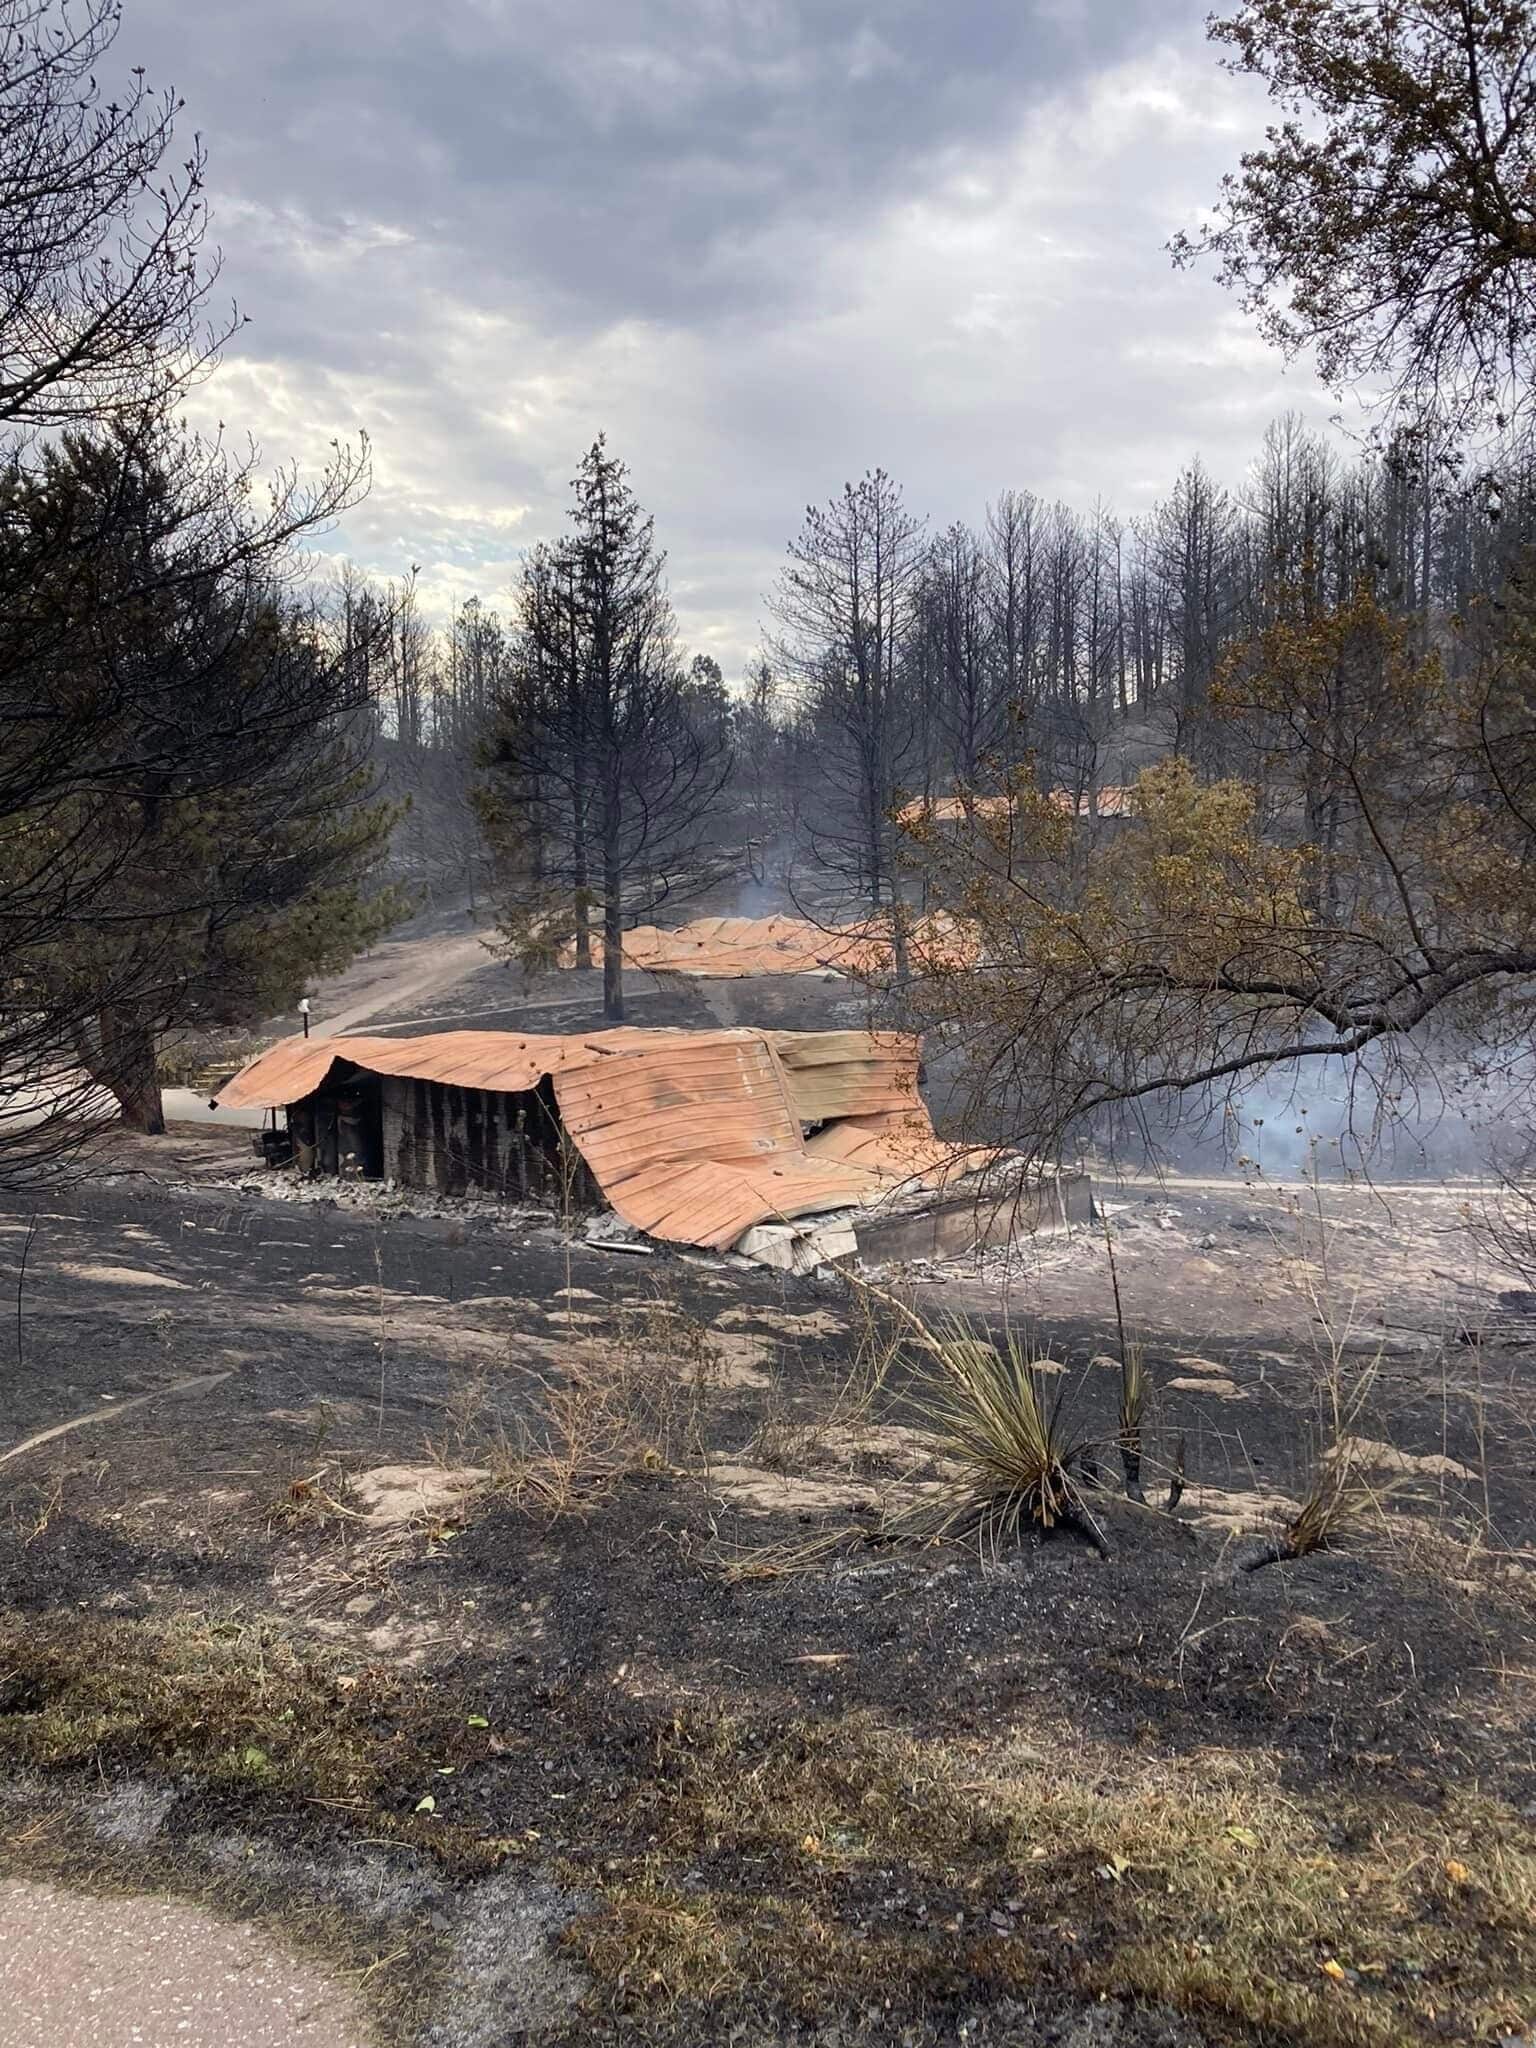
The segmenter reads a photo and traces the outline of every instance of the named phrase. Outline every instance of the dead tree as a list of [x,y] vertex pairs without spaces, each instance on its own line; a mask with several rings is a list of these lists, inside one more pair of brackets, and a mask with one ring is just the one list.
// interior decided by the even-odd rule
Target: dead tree
[[485,753],[488,777],[481,811],[497,865],[499,920],[510,945],[525,956],[541,957],[552,941],[574,934],[577,965],[590,962],[591,911],[601,912],[605,1017],[623,1019],[623,938],[637,881],[645,882],[646,912],[686,888],[730,769],[722,724],[700,720],[675,652],[673,621],[652,521],[637,504],[624,468],[598,439],[575,478],[570,531],[526,562],[519,602],[519,633]]
[[[898,833],[892,815],[911,779],[921,774],[921,722],[911,658],[924,551],[921,522],[906,511],[898,485],[885,471],[876,469],[823,507],[809,510],[770,600],[780,630],[774,645],[780,666],[799,686],[818,744],[819,786],[810,816],[812,849],[819,864],[849,881],[877,916],[900,903]],[[894,917],[898,973],[903,970],[902,919]]]

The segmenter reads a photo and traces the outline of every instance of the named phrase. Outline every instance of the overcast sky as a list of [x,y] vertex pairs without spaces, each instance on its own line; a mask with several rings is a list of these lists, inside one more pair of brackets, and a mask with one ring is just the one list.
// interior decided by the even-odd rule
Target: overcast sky
[[434,608],[473,593],[504,605],[520,550],[559,527],[579,453],[604,428],[657,521],[685,641],[736,676],[758,641],[766,589],[804,509],[871,465],[885,465],[935,525],[971,518],[1003,487],[1144,511],[1194,453],[1235,486],[1268,419],[1292,406],[1323,422],[1330,404],[1305,372],[1287,373],[1209,276],[1173,273],[1163,244],[1213,199],[1220,174],[1263,129],[1262,99],[1222,74],[1202,33],[1204,6],[1179,0],[557,0],[127,0],[118,56],[177,88],[206,143],[222,286],[252,318],[198,407],[258,436],[269,459],[316,459],[332,436],[366,428],[376,451],[373,494],[330,544],[386,577],[415,563]]

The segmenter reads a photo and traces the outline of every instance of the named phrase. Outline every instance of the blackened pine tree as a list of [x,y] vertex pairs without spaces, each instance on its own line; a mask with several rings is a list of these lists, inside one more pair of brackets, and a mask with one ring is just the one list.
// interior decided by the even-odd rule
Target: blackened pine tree
[[[288,1004],[314,973],[343,965],[401,912],[396,894],[372,886],[394,813],[376,801],[369,759],[369,654],[355,630],[337,637],[291,584],[298,565],[278,550],[233,547],[240,516],[205,468],[181,472],[178,437],[70,432],[46,451],[34,472],[11,477],[0,523],[0,578],[42,533],[28,587],[39,616],[69,622],[36,642],[31,663],[14,647],[9,676],[27,689],[25,760],[46,752],[54,729],[70,743],[39,791],[20,784],[0,832],[0,927],[5,962],[0,1054],[70,1057],[115,1098],[130,1128],[163,1129],[155,1054],[165,1035],[192,1027],[255,1021]],[[74,538],[64,550],[51,543],[61,527]]]
[[481,815],[496,874],[498,921],[509,948],[525,958],[574,933],[577,965],[591,964],[592,912],[600,910],[605,1016],[616,1023],[624,1016],[623,932],[638,916],[695,884],[710,819],[718,808],[730,766],[724,721],[703,717],[676,654],[674,622],[652,520],[637,503],[624,468],[599,436],[580,465],[568,532],[526,560],[518,607],[518,632],[486,749]]
[[[339,448],[315,486],[279,473],[264,501],[253,489],[255,454],[242,461],[167,426],[178,396],[209,369],[240,316],[211,325],[204,312],[219,266],[204,250],[203,149],[176,143],[177,100],[125,65],[119,86],[104,85],[121,17],[115,0],[0,0],[0,1177],[79,1141],[89,1092],[71,1084],[83,1002],[133,1015],[149,990],[175,980],[128,885],[129,848],[119,830],[125,798],[188,754],[206,757],[209,744],[190,697],[172,704],[166,685],[178,666],[103,657],[109,645],[131,646],[147,622],[210,589],[282,592],[297,571],[294,543],[352,503],[367,483],[367,447]],[[114,441],[115,482],[107,487],[46,437],[65,429]],[[68,954],[99,962],[91,987],[53,970]],[[134,481],[157,467],[175,478],[175,490],[147,493]]]
[[181,104],[171,91],[156,92],[135,69],[109,100],[98,82],[117,35],[121,13],[116,0],[0,0],[0,424],[24,429],[136,417],[149,402],[160,408],[208,367],[240,316],[214,330],[202,315],[218,266],[204,256],[203,150],[197,140],[177,165],[175,121]]

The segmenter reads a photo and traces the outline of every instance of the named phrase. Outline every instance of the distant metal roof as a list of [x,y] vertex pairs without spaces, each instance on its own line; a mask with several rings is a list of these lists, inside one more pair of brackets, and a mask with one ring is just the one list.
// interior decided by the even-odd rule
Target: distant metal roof
[[[563,1122],[614,1209],[633,1226],[665,1239],[724,1249],[754,1224],[877,1201],[900,1181],[937,1185],[988,1156],[959,1152],[936,1137],[917,1088],[918,1040],[908,1036],[855,1031],[797,1033],[754,1030],[685,1031],[623,1027],[569,1036],[461,1031],[406,1038],[349,1035],[283,1041],[247,1065],[217,1096],[219,1107],[284,1106],[310,1095],[341,1062],[377,1074],[501,1092],[522,1092],[551,1076]],[[807,1141],[801,1133],[808,1123],[823,1126]]]
[[[964,793],[916,797],[903,804],[896,814],[900,823],[952,823],[979,817],[1007,816],[1014,809],[1014,799],[1006,794],[978,795]],[[1087,819],[1095,814],[1101,818],[1133,815],[1135,793],[1130,787],[1104,786],[1093,794],[1057,787],[1047,792],[1047,801],[1054,807]]]
[[[739,978],[777,974],[833,973],[878,975],[890,971],[895,957],[888,919],[868,920],[842,927],[823,927],[809,920],[776,914],[760,918],[704,917],[670,930],[647,924],[624,932],[623,949],[626,965],[655,973],[679,973],[711,978]],[[912,951],[964,962],[975,950],[960,922],[941,913],[912,916],[908,936]],[[575,966],[575,941],[567,941],[557,957],[562,968]],[[593,933],[589,945],[594,966],[603,962],[603,941]]]

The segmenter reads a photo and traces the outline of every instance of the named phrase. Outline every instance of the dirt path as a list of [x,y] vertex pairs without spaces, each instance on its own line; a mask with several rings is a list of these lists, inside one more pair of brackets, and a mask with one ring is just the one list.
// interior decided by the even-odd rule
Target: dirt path
[[229,1924],[198,1908],[158,1897],[90,1898],[38,1883],[0,1882],[0,2048],[216,2048],[363,2048],[369,2036],[352,1998],[309,1964],[280,1949],[253,1927]]
[[358,961],[323,992],[316,1005],[316,1023],[329,1035],[353,1030],[383,1012],[403,1010],[429,996],[436,998],[489,964],[492,959],[478,931],[431,935],[386,942]]

